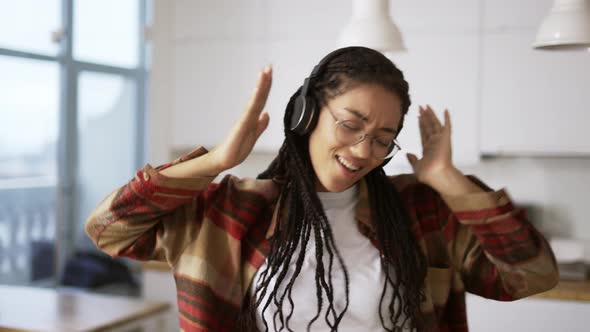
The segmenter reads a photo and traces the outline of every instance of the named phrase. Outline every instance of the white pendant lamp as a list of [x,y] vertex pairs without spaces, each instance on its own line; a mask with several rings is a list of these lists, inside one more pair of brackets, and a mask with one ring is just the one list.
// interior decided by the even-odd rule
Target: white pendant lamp
[[349,23],[341,33],[339,43],[341,47],[350,46],[365,46],[383,52],[404,51],[405,47],[403,41],[400,31],[391,19],[389,12],[389,0],[352,0],[353,8],[351,21]]
[[555,0],[554,4],[549,14],[543,21],[538,31],[535,42],[531,45],[537,49],[546,49],[550,50],[557,49],[585,49],[590,47],[590,0]]

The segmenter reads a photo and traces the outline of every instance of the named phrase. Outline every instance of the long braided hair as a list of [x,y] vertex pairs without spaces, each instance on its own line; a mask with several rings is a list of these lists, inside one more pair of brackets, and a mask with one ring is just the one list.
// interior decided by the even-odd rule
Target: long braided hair
[[[258,175],[259,179],[281,178],[283,182],[281,196],[288,212],[286,220],[278,220],[271,242],[270,252],[267,258],[267,267],[260,275],[260,281],[256,287],[253,297],[248,299],[240,318],[241,331],[258,331],[254,317],[256,308],[262,307],[264,312],[273,300],[278,309],[274,314],[275,328],[280,321],[280,331],[285,328],[290,332],[289,321],[293,314],[292,287],[301,270],[307,245],[311,238],[315,241],[317,265],[315,275],[316,293],[318,304],[317,313],[307,326],[308,330],[320,316],[324,303],[322,293],[326,294],[328,301],[324,319],[332,331],[336,331],[349,305],[349,282],[347,270],[335,244],[331,229],[315,189],[316,177],[309,155],[309,135],[301,136],[290,131],[289,126],[295,99],[300,93],[301,87],[290,99],[284,116],[285,138],[277,156],[265,171]],[[388,306],[388,322],[379,308],[379,313],[382,325],[386,331],[396,331],[403,326],[416,330],[420,329],[421,314],[420,305],[424,298],[423,282],[426,275],[426,261],[410,229],[409,221],[398,193],[380,165],[365,176],[368,189],[372,220],[375,226],[376,236],[381,252],[381,261],[386,281],[381,295],[380,308],[382,308],[385,295],[391,286],[392,298]],[[314,78],[311,94],[320,109],[332,98],[345,93],[359,84],[378,84],[397,95],[402,101],[402,115],[398,132],[403,127],[403,119],[410,105],[409,89],[402,72],[386,57],[371,49],[358,47],[332,58],[320,76]],[[339,313],[334,306],[334,291],[332,283],[332,271],[334,256],[342,267],[345,282],[346,306]],[[295,271],[291,277],[284,281],[293,258],[295,261]],[[289,302],[290,311],[285,315],[282,309],[286,298]],[[328,256],[328,267],[324,266],[324,250]],[[279,285],[287,282],[283,292],[279,292]],[[263,318],[264,330],[268,332],[268,322]],[[269,287],[271,279],[276,281],[274,287]],[[298,257],[294,255],[298,246],[300,250]],[[267,302],[262,302],[268,292]],[[395,309],[395,303],[402,309]]]

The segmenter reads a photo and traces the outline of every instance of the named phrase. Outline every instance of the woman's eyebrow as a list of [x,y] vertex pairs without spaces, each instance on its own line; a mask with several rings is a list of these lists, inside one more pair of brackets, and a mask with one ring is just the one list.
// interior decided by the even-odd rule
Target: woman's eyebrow
[[368,120],[368,118],[359,111],[354,109],[348,108],[344,108],[344,110],[345,110],[359,118],[365,122],[369,121]]
[[[343,108],[343,109],[359,118],[360,119],[364,122],[368,122],[368,117],[367,117],[359,111],[354,109],[348,108]],[[386,131],[393,134],[396,134],[397,132],[394,128],[388,127],[384,127],[377,129],[380,130]]]

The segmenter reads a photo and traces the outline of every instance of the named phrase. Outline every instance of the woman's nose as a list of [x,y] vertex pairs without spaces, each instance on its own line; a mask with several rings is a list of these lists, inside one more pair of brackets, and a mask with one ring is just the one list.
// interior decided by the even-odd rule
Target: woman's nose
[[371,137],[365,137],[362,141],[356,144],[351,146],[351,150],[353,153],[354,157],[361,159],[369,159],[372,153],[371,142],[372,141]]

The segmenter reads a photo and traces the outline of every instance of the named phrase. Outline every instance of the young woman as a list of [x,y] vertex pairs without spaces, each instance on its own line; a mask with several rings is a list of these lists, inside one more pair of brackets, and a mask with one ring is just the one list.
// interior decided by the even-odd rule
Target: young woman
[[393,331],[408,330],[431,331],[466,331],[465,291],[489,298],[510,301],[553,288],[558,279],[554,257],[545,239],[531,226],[522,210],[514,206],[505,190],[493,191],[475,178],[463,175],[451,162],[451,122],[447,111],[442,124],[429,106],[419,108],[419,120],[424,156],[407,155],[415,174],[386,176],[382,167],[400,148],[396,140],[410,105],[408,86],[401,71],[383,55],[369,48],[349,47],[328,54],[288,102],[284,118],[285,139],[276,159],[255,179],[241,179],[227,175],[219,184],[210,183],[216,175],[241,163],[249,155],[256,141],[268,125],[269,115],[262,111],[270,89],[272,72],[270,66],[262,71],[250,103],[224,141],[210,152],[201,147],[163,167],[144,166],[129,183],[114,191],[99,204],[87,222],[86,231],[100,249],[113,256],[165,261],[170,265],[176,281],[180,323],[183,331]]

